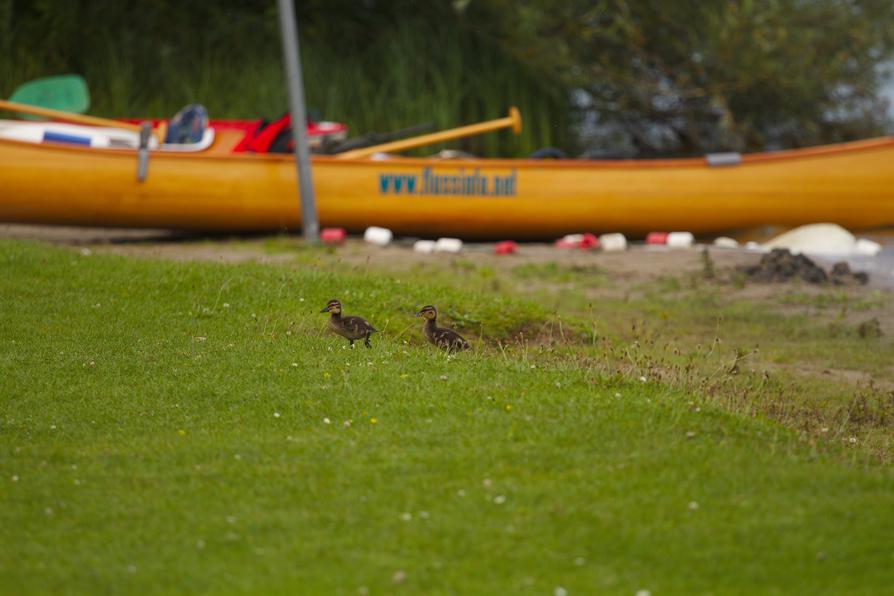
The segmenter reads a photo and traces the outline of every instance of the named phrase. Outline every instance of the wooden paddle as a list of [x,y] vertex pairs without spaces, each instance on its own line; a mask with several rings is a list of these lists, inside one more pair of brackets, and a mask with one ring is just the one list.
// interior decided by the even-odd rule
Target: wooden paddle
[[[16,88],[8,99],[10,102],[42,107],[73,113],[84,114],[90,106],[90,97],[86,81],[80,75],[61,75],[41,78],[29,81]],[[29,119],[37,119],[36,116],[24,115]]]
[[110,127],[129,130],[136,132],[140,132],[140,125],[92,116],[61,111],[52,109],[0,100],[0,109],[50,118],[55,120],[91,126]]
[[338,154],[334,158],[341,159],[360,159],[379,152],[395,152],[431,144],[484,133],[505,128],[511,128],[516,135],[521,132],[522,123],[519,111],[515,106],[510,108],[508,117],[414,137],[354,150]]
[[[90,126],[107,127],[127,130],[139,133],[142,125],[98,117],[67,112],[25,104],[16,103],[0,99],[0,110],[36,115],[60,121]],[[160,146],[164,141],[167,127],[167,123],[161,123],[153,134]]]

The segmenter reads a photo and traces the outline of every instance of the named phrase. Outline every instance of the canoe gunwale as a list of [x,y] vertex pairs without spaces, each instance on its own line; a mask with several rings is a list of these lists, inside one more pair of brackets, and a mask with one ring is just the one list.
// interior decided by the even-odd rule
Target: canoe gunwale
[[[795,160],[820,158],[893,147],[894,136],[827,145],[762,153],[742,154],[740,162],[734,165],[709,166],[705,157],[637,160],[542,160],[522,158],[485,158],[461,160],[441,160],[430,158],[393,157],[386,160],[358,159],[337,159],[332,156],[313,155],[311,161],[318,165],[335,166],[345,165],[379,167],[386,165],[396,165],[412,167],[429,166],[433,164],[466,167],[482,166],[499,168],[576,169],[610,169],[627,170],[632,169],[697,168],[714,169],[739,168],[744,166]],[[170,159],[179,161],[200,160],[219,160],[223,162],[267,163],[290,162],[294,158],[289,154],[216,153],[208,151],[184,153],[152,151],[149,161]],[[135,159],[138,151],[125,149],[108,149],[84,147],[52,142],[38,144],[8,139],[0,139],[0,147],[37,149],[52,152],[61,152],[77,155],[105,156],[121,159]]]

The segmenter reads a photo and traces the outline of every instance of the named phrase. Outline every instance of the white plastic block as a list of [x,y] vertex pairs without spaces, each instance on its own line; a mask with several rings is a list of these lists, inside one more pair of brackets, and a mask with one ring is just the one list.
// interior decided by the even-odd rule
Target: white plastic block
[[460,239],[452,238],[439,238],[435,245],[435,252],[441,252],[458,253],[462,251],[463,243]]
[[413,246],[413,250],[418,253],[429,254],[434,252],[436,247],[436,242],[432,240],[417,240]]
[[608,252],[617,251],[624,251],[627,247],[627,241],[625,236],[620,233],[611,233],[607,234],[603,234],[599,237],[600,245],[603,250]]
[[364,233],[364,239],[366,242],[380,246],[387,246],[393,240],[393,234],[390,229],[378,227],[368,227]]
[[678,248],[689,247],[693,246],[695,240],[693,234],[689,232],[669,232],[667,240],[667,247]]
[[714,240],[713,244],[718,247],[729,248],[735,248],[739,246],[739,243],[735,239],[728,237],[719,237]]
[[858,254],[868,256],[876,256],[882,250],[882,246],[878,243],[868,239],[860,238],[855,241],[854,251]]

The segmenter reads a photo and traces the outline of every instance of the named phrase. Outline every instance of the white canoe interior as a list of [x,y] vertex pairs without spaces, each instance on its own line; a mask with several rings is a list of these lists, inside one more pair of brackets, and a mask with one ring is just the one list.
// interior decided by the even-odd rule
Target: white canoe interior
[[[102,127],[95,127],[55,122],[28,122],[17,120],[0,120],[0,139],[5,139],[39,144],[48,142],[65,143],[96,148],[111,149],[136,150],[139,145],[139,133],[130,130]],[[209,127],[204,131],[202,139],[198,143],[178,144],[163,143],[160,150],[172,152],[195,152],[202,151],[210,147],[214,140],[214,130]],[[150,149],[159,150],[155,138],[150,138]]]

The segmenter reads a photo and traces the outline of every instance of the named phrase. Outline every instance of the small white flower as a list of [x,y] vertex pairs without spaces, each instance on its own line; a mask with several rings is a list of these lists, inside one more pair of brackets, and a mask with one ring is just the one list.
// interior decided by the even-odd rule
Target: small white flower
[[850,444],[856,444],[857,442],[857,438],[853,436],[850,436],[848,440]]
[[242,458],[241,454],[237,453],[235,454],[234,455],[234,459],[237,460],[237,461],[242,459]]
[[51,430],[55,430],[57,428],[55,424],[52,424],[50,427]]
[[236,517],[231,515],[232,516],[227,516],[226,519],[227,523],[232,524],[230,525],[235,524],[236,520]]
[[137,568],[136,567],[135,565],[131,564],[129,565],[128,565],[126,569],[128,573],[135,573]]
[[651,592],[649,590],[643,589],[637,591],[635,596],[651,596]]
[[14,475],[11,477],[11,481],[14,482],[18,482],[19,478],[19,476],[18,475]]
[[503,495],[498,495],[494,497],[493,502],[496,504],[500,505],[506,502],[506,497]]
[[196,547],[199,549],[204,549],[205,547],[205,541],[201,539],[198,539],[196,542]]
[[49,516],[49,515],[53,515],[54,512],[52,508],[48,507],[47,506],[44,510],[45,514]]
[[291,365],[293,367],[298,367],[298,363],[296,362],[292,362]]
[[280,416],[281,416],[279,412],[274,412],[273,416],[276,418],[280,418]]
[[405,522],[408,522],[412,520],[412,514],[408,512],[405,512],[400,514],[400,519]]
[[428,519],[430,516],[428,512],[426,511],[421,511],[418,513],[418,517],[422,519]]
[[345,427],[350,427],[352,422],[350,421],[352,420],[345,420],[343,424],[344,424]]
[[440,379],[446,381],[448,379],[447,375],[442,375],[441,374]]
[[483,486],[486,488],[490,488],[492,485],[492,480],[488,478],[485,478],[482,482]]
[[692,511],[698,510],[699,509],[699,505],[696,501],[692,501],[688,503],[688,509]]
[[300,302],[304,302],[306,300],[302,297],[300,297],[299,300]]
[[560,586],[556,586],[554,589],[554,596],[567,596],[568,592],[565,588]]
[[615,398],[619,398],[621,397],[621,393],[617,392],[614,395]]
[[92,255],[92,251],[88,248],[83,248],[80,250],[80,254],[83,256],[88,256]]
[[327,425],[331,423],[330,419],[327,417],[326,416],[323,420],[324,424],[328,424]]
[[643,383],[647,382],[647,378],[644,376],[640,376],[639,378],[640,382],[644,382]]
[[536,365],[535,364],[531,364],[533,365],[530,365],[530,369],[536,369]]
[[574,559],[574,564],[577,566],[583,566],[586,562],[585,558],[583,557],[578,557]]
[[[466,496],[466,491],[463,489],[461,489],[456,492],[457,496],[462,497]],[[17,479],[17,477],[13,477],[16,479]]]
[[402,570],[398,570],[394,572],[392,578],[392,582],[396,584],[401,583],[406,579],[406,572]]

